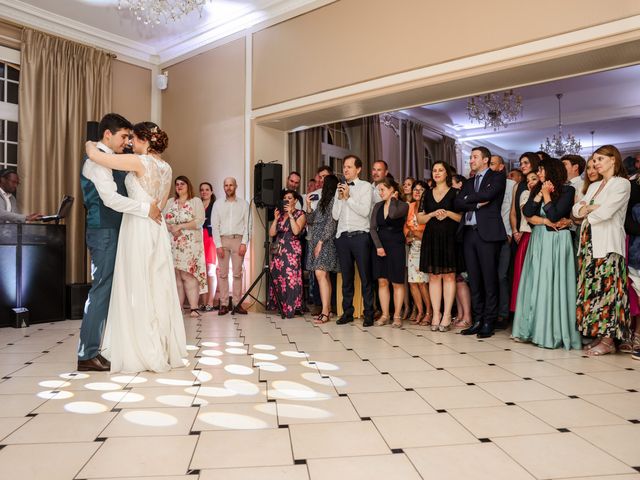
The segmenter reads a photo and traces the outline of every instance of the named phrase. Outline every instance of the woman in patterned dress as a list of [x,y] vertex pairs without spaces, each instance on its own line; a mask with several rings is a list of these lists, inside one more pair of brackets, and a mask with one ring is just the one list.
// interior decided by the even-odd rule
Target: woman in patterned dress
[[615,146],[605,145],[595,151],[593,155],[594,166],[603,180],[592,183],[581,201],[573,206],[573,215],[579,219],[584,219],[580,233],[580,245],[578,261],[579,271],[576,314],[578,327],[582,334],[595,339],[585,348],[587,356],[598,356],[616,352],[615,340],[624,341],[630,337],[630,320],[627,290],[627,271],[625,263],[625,238],[624,223],[631,189],[630,182],[626,179],[621,154]]
[[296,209],[297,193],[291,190],[285,190],[283,197],[283,211],[276,209],[274,213],[274,219],[270,228],[269,234],[273,239],[272,257],[270,263],[270,271],[273,281],[271,286],[267,308],[271,310],[281,310],[282,316],[288,318],[294,317],[296,312],[302,310],[303,283],[302,278],[302,247],[299,237],[306,225],[306,217],[302,210]]
[[429,277],[427,273],[420,271],[420,257],[423,234],[426,226],[418,224],[417,219],[418,210],[420,206],[423,193],[429,188],[424,181],[417,181],[413,186],[412,194],[413,202],[409,204],[409,209],[404,229],[405,238],[409,248],[407,263],[409,288],[417,310],[417,315],[411,322],[412,324],[429,325],[433,313],[429,295],[428,284]]
[[330,276],[330,272],[339,272],[337,254],[334,242],[338,222],[332,218],[332,213],[333,204],[338,183],[338,178],[334,175],[327,175],[324,180],[321,197],[315,210],[311,212],[311,202],[309,198],[306,203],[307,213],[307,239],[308,243],[306,263],[306,270],[314,273],[318,283],[322,305],[322,311],[315,320],[315,324],[328,323],[331,319],[331,302],[332,288]]
[[191,183],[187,177],[179,175],[174,182],[175,190],[174,197],[168,201],[164,211],[165,220],[168,229],[172,236],[171,242],[179,300],[182,307],[186,297],[189,303],[191,317],[199,317],[198,306],[199,295],[208,292],[202,228],[205,217],[205,211],[201,199],[194,195],[194,191]]

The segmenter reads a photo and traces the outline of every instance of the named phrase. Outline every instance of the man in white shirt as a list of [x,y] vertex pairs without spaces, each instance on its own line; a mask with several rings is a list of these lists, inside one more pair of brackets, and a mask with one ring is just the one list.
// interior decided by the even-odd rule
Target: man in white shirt
[[564,155],[561,159],[567,171],[567,180],[569,184],[575,188],[575,203],[578,203],[582,197],[582,189],[584,181],[582,177],[584,171],[586,167],[586,161],[581,155]]
[[354,308],[353,303],[354,289],[355,261],[361,280],[364,305],[364,327],[372,326],[374,313],[373,300],[373,287],[371,269],[371,256],[370,217],[372,206],[372,186],[368,182],[362,181],[358,177],[362,169],[362,162],[356,155],[348,155],[343,161],[343,173],[346,181],[339,184],[332,211],[332,216],[338,223],[335,244],[340,264],[342,276],[342,301],[343,313],[336,323],[341,325],[353,322]]
[[[501,215],[507,235],[507,239],[500,248],[498,266],[498,314],[497,321],[494,325],[494,329],[504,329],[508,327],[511,288],[511,283],[509,273],[512,254],[512,231],[510,221],[510,214],[513,192],[516,182],[507,177],[504,196],[501,207]],[[492,155],[490,162],[490,168],[495,171],[499,172],[504,171],[505,165],[503,157],[496,155]]]
[[18,186],[20,182],[19,177],[16,171],[9,168],[0,170],[0,223],[23,223],[30,221],[38,220],[41,215],[34,213],[27,215],[21,214],[18,210],[15,195]]
[[224,181],[225,200],[219,200],[214,204],[211,215],[211,225],[214,239],[217,250],[218,264],[218,282],[220,293],[220,307],[217,315],[226,315],[229,311],[227,304],[229,296],[229,262],[231,259],[233,280],[232,291],[232,312],[245,315],[248,313],[239,303],[242,291],[242,266],[250,237],[251,227],[251,221],[249,213],[249,203],[236,197],[237,181],[232,177],[226,177]]
[[[89,292],[81,325],[78,352],[78,371],[108,371],[111,365],[99,352],[103,329],[107,318],[122,212],[142,217],[149,217],[160,224],[162,216],[157,205],[137,201],[126,197],[126,188],[123,182],[128,172],[120,171],[113,171],[92,161],[85,156],[80,179],[86,213],[86,242],[91,256],[92,286]],[[101,141],[96,144],[99,149],[108,153],[121,153],[129,141],[132,125],[124,117],[110,112],[100,121],[99,131],[102,135]]]
[[371,175],[373,180],[371,184],[373,188],[373,203],[374,205],[382,200],[377,187],[383,180],[388,174],[388,164],[383,160],[378,160],[373,163]]

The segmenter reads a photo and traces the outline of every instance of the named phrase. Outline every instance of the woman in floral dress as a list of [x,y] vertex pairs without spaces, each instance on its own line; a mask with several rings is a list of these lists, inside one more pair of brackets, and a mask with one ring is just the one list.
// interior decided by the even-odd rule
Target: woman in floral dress
[[282,317],[293,318],[297,312],[302,310],[303,283],[302,278],[302,248],[299,236],[306,226],[306,218],[303,211],[296,209],[296,192],[287,189],[283,196],[282,211],[276,209],[269,233],[272,238],[272,257],[270,263],[270,272],[273,280],[269,290],[269,298],[267,308],[271,310],[281,310]]
[[194,191],[191,183],[186,176],[178,176],[175,181],[175,196],[168,201],[164,211],[165,220],[168,229],[172,236],[171,242],[179,300],[182,307],[186,297],[189,303],[192,318],[199,316],[198,307],[199,295],[208,292],[202,229],[205,213],[201,199],[194,195]]

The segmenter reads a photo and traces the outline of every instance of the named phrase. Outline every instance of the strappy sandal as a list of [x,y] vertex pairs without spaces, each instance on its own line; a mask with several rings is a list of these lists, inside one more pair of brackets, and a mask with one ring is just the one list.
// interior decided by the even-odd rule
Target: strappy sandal
[[471,327],[472,326],[472,322],[463,320],[459,320],[461,321],[457,321],[453,324],[453,328],[456,329],[466,329]]
[[190,311],[190,317],[192,318],[196,318],[201,317],[201,312],[200,314],[199,308],[191,308]]
[[583,346],[583,350],[586,351],[588,351],[600,344],[602,339],[598,337],[589,343]]
[[424,316],[419,324],[421,326],[427,326],[431,325],[433,317],[433,313],[431,312],[427,312]]
[[610,344],[601,340],[597,345],[587,351],[586,354],[588,356],[600,356],[610,354],[616,352],[616,348],[615,343]]
[[391,321],[390,317],[387,315],[381,315],[380,317],[375,323],[376,326],[384,326],[390,323]]
[[412,319],[412,318],[409,319],[411,325],[420,325],[422,321],[426,316],[423,312],[418,312],[416,316]]
[[328,315],[321,313],[316,318],[313,322],[316,325],[325,324],[331,321],[331,314]]
[[633,333],[630,339],[623,341],[620,345],[618,349],[621,353],[631,353],[639,347],[640,347],[640,335],[636,333]]
[[399,316],[394,316],[393,319],[392,327],[395,328],[401,328],[403,325],[403,318]]

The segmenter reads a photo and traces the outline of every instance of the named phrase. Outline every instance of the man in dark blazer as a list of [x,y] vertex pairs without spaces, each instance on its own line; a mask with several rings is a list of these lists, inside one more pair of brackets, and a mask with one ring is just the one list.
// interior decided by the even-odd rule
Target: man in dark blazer
[[492,336],[498,312],[498,264],[500,247],[505,242],[507,237],[501,215],[501,207],[505,190],[506,176],[504,172],[496,172],[489,169],[491,154],[487,147],[476,147],[472,149],[470,160],[471,170],[476,174],[465,183],[456,199],[456,206],[463,214],[459,228],[459,233],[463,239],[464,256],[467,268],[471,293],[473,322],[471,327],[462,331],[463,336],[477,334],[478,338],[486,338]]

